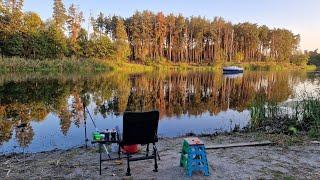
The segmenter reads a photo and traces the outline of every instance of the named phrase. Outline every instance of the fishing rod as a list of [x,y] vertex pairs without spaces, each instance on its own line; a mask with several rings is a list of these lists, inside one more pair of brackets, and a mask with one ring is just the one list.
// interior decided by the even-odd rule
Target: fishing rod
[[88,114],[95,128],[98,129],[96,125],[94,119],[93,121],[93,117],[92,117],[90,112],[87,107],[85,107]]
[[[94,126],[96,131],[98,131],[98,129],[96,125],[94,119],[93,121],[93,117],[92,117],[90,112],[87,107],[86,107],[84,102],[83,101],[84,112],[87,112]],[[111,159],[110,153],[109,152],[105,144],[103,144],[103,146],[109,158]]]
[[98,130],[98,129],[92,116],[91,115],[90,111],[88,109],[85,105],[85,103],[83,103],[84,111],[86,111],[88,114],[96,130]]

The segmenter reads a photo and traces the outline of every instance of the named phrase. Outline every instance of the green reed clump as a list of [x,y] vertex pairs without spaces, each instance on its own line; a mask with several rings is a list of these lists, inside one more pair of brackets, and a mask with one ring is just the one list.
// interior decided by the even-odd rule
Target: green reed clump
[[278,133],[294,134],[301,133],[307,133],[310,137],[315,138],[320,138],[320,91],[313,95],[305,94],[297,101],[290,103],[290,105],[282,105],[278,103],[268,100],[263,96],[257,97],[254,99],[250,107],[251,117],[251,130],[260,130]]
[[[320,138],[320,98],[319,96],[315,97],[311,97],[310,95],[305,95],[303,100],[299,103],[296,105],[298,106],[297,111],[300,112],[295,114],[302,116],[301,117],[301,121],[300,128],[308,133],[309,136],[317,138]],[[320,95],[320,93],[317,94]]]
[[5,72],[85,72],[100,71],[107,70],[108,66],[95,60],[88,59],[80,60],[65,59],[45,60],[29,60],[21,58],[3,58],[5,59],[0,59],[0,71]]

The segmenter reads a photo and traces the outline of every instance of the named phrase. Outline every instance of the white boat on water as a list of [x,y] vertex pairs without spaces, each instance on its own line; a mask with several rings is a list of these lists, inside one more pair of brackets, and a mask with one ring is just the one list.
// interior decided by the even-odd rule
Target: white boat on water
[[229,66],[227,67],[223,67],[223,73],[226,74],[232,74],[239,73],[243,73],[244,69],[242,67],[234,66]]

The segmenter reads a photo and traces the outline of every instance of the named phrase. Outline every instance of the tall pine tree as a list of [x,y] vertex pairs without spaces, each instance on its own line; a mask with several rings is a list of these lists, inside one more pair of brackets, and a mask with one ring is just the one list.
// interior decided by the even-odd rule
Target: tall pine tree
[[121,60],[126,60],[130,54],[130,48],[128,42],[128,38],[126,30],[124,23],[124,22],[121,18],[117,18],[116,22],[115,31],[115,39],[116,57],[118,61]]
[[53,15],[54,22],[56,27],[57,28],[61,30],[65,29],[64,28],[65,23],[67,18],[66,11],[66,10],[62,1],[63,0],[54,0]]
[[79,32],[81,28],[81,24],[84,20],[83,17],[83,13],[80,11],[78,9],[73,3],[69,8],[68,13],[67,25],[69,32],[70,36],[70,40],[69,44],[70,50],[72,55],[76,54],[80,47],[78,44],[77,40]]

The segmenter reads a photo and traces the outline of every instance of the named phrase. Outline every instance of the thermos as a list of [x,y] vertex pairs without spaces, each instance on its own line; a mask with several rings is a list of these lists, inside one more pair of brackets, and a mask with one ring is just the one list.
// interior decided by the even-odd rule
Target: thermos
[[110,133],[108,129],[106,129],[105,132],[105,140],[108,141],[110,140]]
[[114,128],[111,132],[111,141],[116,141],[116,132]]

